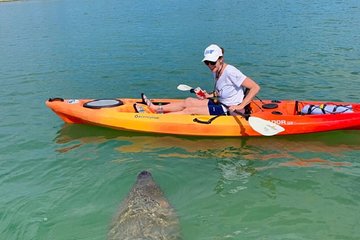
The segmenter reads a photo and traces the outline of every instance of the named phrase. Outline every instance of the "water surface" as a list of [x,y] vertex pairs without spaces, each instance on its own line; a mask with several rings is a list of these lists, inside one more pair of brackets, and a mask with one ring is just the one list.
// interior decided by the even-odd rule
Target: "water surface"
[[184,98],[189,94],[175,90],[182,83],[211,90],[213,84],[210,73],[201,62],[203,49],[211,43],[217,43],[225,47],[225,58],[259,83],[262,88],[259,97],[263,99],[306,99],[350,101],[359,102],[360,30],[360,1],[263,1],[259,2],[239,1],[159,1],[28,0],[0,3],[0,190],[0,239],[104,239],[113,214],[130,189],[139,171],[150,170],[179,215],[184,239],[357,239],[360,234],[359,223],[360,132],[356,131],[341,131],[300,136],[261,138],[199,138],[119,132],[95,127],[65,125],[43,104],[48,97],[87,98],[138,97],[145,91],[149,97],[163,97]]

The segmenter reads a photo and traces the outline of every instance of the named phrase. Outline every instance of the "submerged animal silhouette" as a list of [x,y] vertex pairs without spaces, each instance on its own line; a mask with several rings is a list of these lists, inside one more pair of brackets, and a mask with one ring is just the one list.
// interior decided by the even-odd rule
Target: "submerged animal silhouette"
[[108,235],[108,240],[122,239],[126,240],[131,239],[180,239],[180,232],[179,221],[175,211],[168,202],[160,188],[155,182],[150,172],[146,171],[143,171],[137,175],[137,180],[126,198],[122,203],[117,213],[112,222]]

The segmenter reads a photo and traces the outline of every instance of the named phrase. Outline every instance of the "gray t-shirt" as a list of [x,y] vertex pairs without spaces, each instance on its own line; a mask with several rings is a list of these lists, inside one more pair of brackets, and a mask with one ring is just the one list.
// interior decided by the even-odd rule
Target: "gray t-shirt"
[[231,65],[227,65],[219,79],[216,82],[216,91],[220,102],[228,106],[236,105],[240,104],[243,100],[244,96],[244,87],[241,86],[246,77],[242,72],[233,66]]

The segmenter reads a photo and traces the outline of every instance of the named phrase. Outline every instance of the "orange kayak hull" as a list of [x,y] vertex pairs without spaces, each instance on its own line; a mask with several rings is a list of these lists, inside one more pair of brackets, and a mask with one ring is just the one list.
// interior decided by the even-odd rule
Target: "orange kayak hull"
[[[118,130],[180,135],[201,136],[263,136],[251,127],[247,119],[241,116],[224,116],[190,115],[158,114],[151,112],[146,105],[142,105],[146,112],[137,113],[134,107],[134,103],[141,104],[141,99],[135,99],[123,98],[108,100],[118,102],[118,104],[111,104],[108,106],[92,107],[89,103],[96,103],[96,99],[67,99],[55,98],[46,101],[46,105],[60,117],[64,122],[74,124],[85,124],[99,126]],[[355,130],[360,130],[360,103],[312,101],[306,101],[284,100],[278,101],[265,100],[261,101],[253,101],[250,105],[252,111],[251,116],[260,118],[274,123],[286,129],[276,135],[300,134],[331,131],[348,129]],[[328,105],[351,106],[352,112],[347,112],[319,114],[305,114],[301,113],[301,109],[308,105],[317,105],[321,106],[323,104]],[[165,105],[170,102],[179,101],[179,99],[152,99],[156,103],[160,102]]]

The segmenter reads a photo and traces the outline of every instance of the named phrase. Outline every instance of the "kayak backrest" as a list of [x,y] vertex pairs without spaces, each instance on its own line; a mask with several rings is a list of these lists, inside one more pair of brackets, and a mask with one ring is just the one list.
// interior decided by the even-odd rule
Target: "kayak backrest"
[[[250,103],[246,105],[244,109],[245,110],[245,114],[250,114],[252,113],[252,109],[251,108]],[[244,98],[246,97],[250,90],[249,88],[244,88]]]

